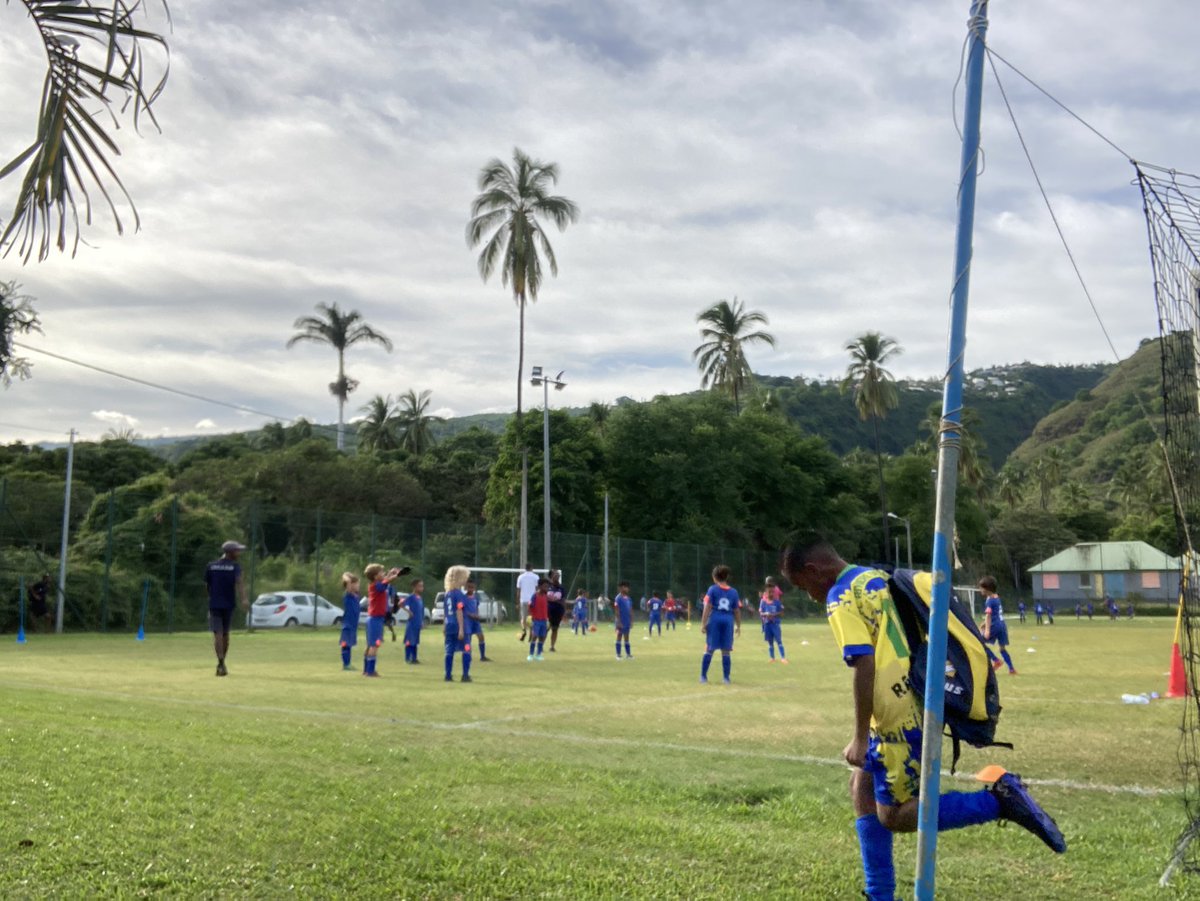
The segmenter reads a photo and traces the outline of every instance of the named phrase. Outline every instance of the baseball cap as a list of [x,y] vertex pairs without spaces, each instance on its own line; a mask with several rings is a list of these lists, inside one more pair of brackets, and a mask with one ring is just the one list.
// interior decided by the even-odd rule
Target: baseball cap
[[229,540],[222,544],[221,549],[223,552],[236,551],[240,551],[245,549],[246,546],[234,540]]

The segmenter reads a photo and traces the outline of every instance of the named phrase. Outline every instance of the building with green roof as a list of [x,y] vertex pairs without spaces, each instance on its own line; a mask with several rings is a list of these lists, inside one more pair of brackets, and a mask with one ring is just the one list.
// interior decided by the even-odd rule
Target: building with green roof
[[1033,581],[1034,600],[1064,605],[1101,600],[1107,595],[1117,600],[1138,598],[1157,603],[1174,602],[1178,598],[1182,566],[1180,560],[1142,541],[1080,542],[1029,568]]

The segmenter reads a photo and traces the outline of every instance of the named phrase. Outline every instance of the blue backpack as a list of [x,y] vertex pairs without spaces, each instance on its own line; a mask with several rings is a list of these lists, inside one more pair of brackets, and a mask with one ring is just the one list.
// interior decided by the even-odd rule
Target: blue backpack
[[[951,772],[955,771],[963,742],[978,748],[989,747],[1013,748],[1012,744],[994,740],[1001,710],[997,678],[990,663],[983,638],[968,609],[951,592],[945,667],[944,725],[953,745]],[[890,575],[889,589],[905,633],[910,653],[909,685],[917,697],[924,703],[928,657],[928,636],[932,590],[931,573],[897,569]]]

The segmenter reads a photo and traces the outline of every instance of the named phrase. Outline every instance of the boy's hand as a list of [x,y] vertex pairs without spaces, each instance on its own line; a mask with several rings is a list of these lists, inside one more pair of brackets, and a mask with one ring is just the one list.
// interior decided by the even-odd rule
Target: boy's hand
[[846,747],[843,751],[843,757],[847,763],[854,767],[861,768],[865,761],[865,756],[868,744],[867,740],[856,737]]
[[739,624],[735,624],[735,635],[736,637],[740,637],[741,632],[741,628],[740,623]]

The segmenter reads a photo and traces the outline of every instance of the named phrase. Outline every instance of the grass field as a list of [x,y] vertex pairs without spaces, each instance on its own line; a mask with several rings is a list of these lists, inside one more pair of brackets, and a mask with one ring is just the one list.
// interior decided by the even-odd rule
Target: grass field
[[[498,662],[476,665],[474,684],[443,683],[437,631],[426,631],[421,667],[404,666],[399,643],[382,648],[379,681],[340,671],[335,633],[234,633],[227,679],[215,679],[208,635],[32,636],[26,645],[0,645],[0,731],[5,749],[0,827],[0,898],[107,896],[439,898],[858,898],[862,882],[840,754],[851,729],[849,677],[823,621],[784,625],[791,665],[769,665],[756,628],[748,627],[736,646],[732,686],[697,684],[701,637],[694,628],[646,642],[635,630],[634,661],[615,661],[608,627],[584,639],[567,634],[543,664],[527,663],[511,628],[491,633],[488,649]],[[994,760],[1023,775],[1063,828],[1071,848],[1060,858],[1020,828],[978,827],[941,836],[938,886],[943,898],[1172,898],[1200,891],[1196,877],[1180,877],[1167,892],[1155,887],[1183,821],[1175,756],[1180,702],[1122,705],[1120,694],[1164,689],[1172,621],[1075,623],[1062,617],[1054,627],[1012,626],[1019,677],[1001,676],[1001,736],[1017,744],[1015,751],[965,749],[960,775]],[[895,845],[901,885],[911,882],[916,838],[905,835]]]

